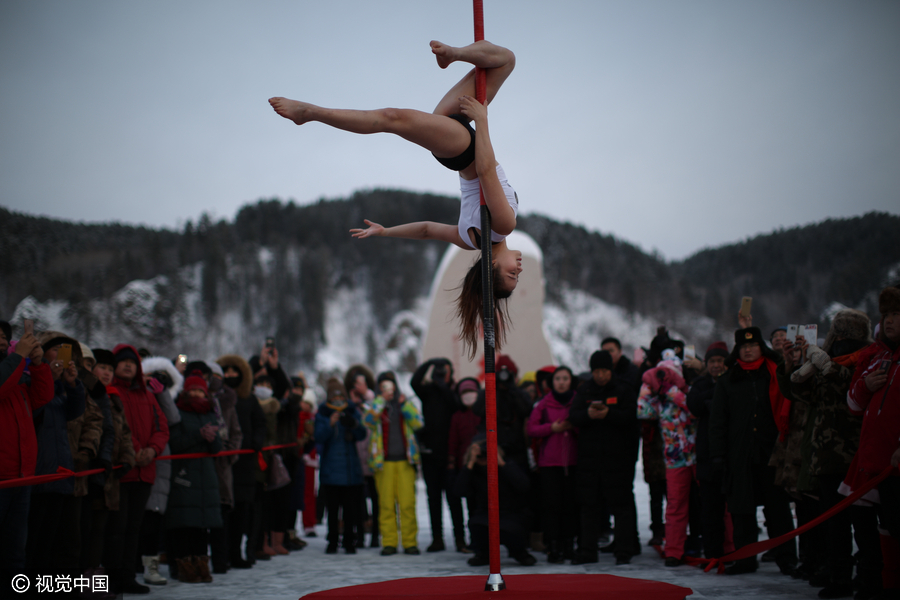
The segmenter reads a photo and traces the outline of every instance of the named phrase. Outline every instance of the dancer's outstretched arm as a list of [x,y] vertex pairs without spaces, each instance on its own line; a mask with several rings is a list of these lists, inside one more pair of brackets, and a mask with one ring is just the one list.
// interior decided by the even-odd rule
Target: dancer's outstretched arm
[[368,227],[364,229],[359,228],[350,230],[353,237],[358,238],[377,237],[375,236],[422,240],[432,239],[454,244],[464,249],[471,249],[465,246],[459,236],[457,226],[429,221],[416,222],[390,227],[386,227],[366,219],[364,221]]
[[476,152],[475,167],[484,194],[485,202],[491,214],[491,229],[498,234],[505,236],[510,234],[516,228],[516,216],[500,183],[496,170],[497,164],[489,133],[487,114],[487,107],[470,96],[464,96],[459,99],[461,113],[474,120],[476,131]]

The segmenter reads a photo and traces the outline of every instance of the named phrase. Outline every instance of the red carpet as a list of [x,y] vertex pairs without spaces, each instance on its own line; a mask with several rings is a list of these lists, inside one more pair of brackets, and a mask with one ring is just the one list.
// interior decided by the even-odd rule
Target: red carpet
[[353,586],[318,592],[304,596],[304,600],[379,598],[440,598],[441,600],[496,597],[502,600],[546,599],[637,600],[682,600],[693,593],[691,589],[665,583],[600,574],[537,574],[533,575],[504,575],[507,590],[499,592],[484,592],[487,575],[404,579]]

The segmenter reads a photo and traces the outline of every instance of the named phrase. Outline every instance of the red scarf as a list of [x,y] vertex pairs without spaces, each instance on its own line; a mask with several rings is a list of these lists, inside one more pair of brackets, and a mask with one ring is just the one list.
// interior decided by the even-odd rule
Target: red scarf
[[862,351],[862,349],[851,354],[845,355],[838,357],[833,358],[832,361],[842,366],[850,368],[855,366],[858,361],[859,355]]
[[776,365],[774,361],[765,357],[761,357],[753,362],[745,362],[739,359],[737,363],[744,371],[753,371],[758,369],[765,363],[770,376],[769,393],[771,408],[777,429],[780,433],[780,438],[782,441],[789,428],[789,419],[790,415],[791,401],[784,397],[779,388],[776,376]]

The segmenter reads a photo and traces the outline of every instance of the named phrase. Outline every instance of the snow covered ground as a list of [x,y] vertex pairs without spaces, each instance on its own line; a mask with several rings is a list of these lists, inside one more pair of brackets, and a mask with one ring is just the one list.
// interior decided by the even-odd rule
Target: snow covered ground
[[[488,567],[473,568],[465,564],[468,556],[451,550],[430,554],[423,551],[432,541],[423,481],[419,480],[417,504],[420,556],[395,555],[383,558],[378,549],[360,549],[356,555],[325,555],[325,526],[317,526],[317,538],[304,538],[310,543],[304,550],[257,563],[251,570],[232,570],[223,575],[215,575],[211,584],[186,584],[171,580],[166,586],[153,586],[148,599],[296,599],[317,591],[359,584],[411,577],[437,577],[482,574],[487,578]],[[759,572],[750,575],[730,576],[705,573],[701,569],[684,565],[667,569],[654,550],[644,546],[642,555],[633,558],[631,565],[615,566],[612,555],[600,554],[600,563],[577,566],[548,564],[544,554],[535,554],[539,562],[532,567],[523,567],[507,557],[505,549],[501,549],[502,574],[548,573],[603,573],[670,583],[692,589],[694,598],[796,599],[817,598],[818,589],[810,587],[807,582],[781,575],[774,563],[762,563]],[[643,544],[649,539],[649,494],[639,469],[635,481],[639,523]],[[452,529],[448,509],[444,505],[444,542],[451,548]],[[166,576],[166,567],[161,567],[162,574]]]

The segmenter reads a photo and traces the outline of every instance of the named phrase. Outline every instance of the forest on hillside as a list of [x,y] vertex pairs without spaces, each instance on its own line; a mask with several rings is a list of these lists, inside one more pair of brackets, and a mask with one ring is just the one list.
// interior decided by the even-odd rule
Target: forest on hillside
[[[244,206],[233,220],[213,220],[206,214],[177,231],[124,225],[75,223],[21,214],[0,207],[4,231],[0,244],[0,318],[10,316],[23,298],[67,301],[66,317],[76,335],[89,334],[97,318],[90,308],[92,300],[108,298],[132,281],[159,278],[152,330],[146,336],[163,335],[179,328],[188,293],[199,294],[204,319],[211,322],[228,310],[239,310],[243,318],[282,336],[302,340],[299,360],[309,360],[322,342],[325,300],[340,289],[362,290],[378,320],[385,323],[425,295],[447,244],[393,239],[356,241],[347,231],[370,216],[385,224],[425,220],[456,222],[458,199],[392,190],[370,190],[339,200],[322,201],[304,206],[271,198]],[[554,303],[565,289],[582,290],[605,301],[667,323],[688,312],[713,318],[722,332],[732,328],[741,296],[754,296],[754,321],[764,328],[789,322],[819,323],[822,312],[834,302],[865,309],[877,316],[876,294],[881,287],[900,279],[900,217],[879,212],[784,230],[700,252],[680,262],[667,263],[617,238],[534,214],[519,216],[518,229],[532,236],[543,250],[547,300]],[[199,272],[199,280],[189,284],[188,272]]]

